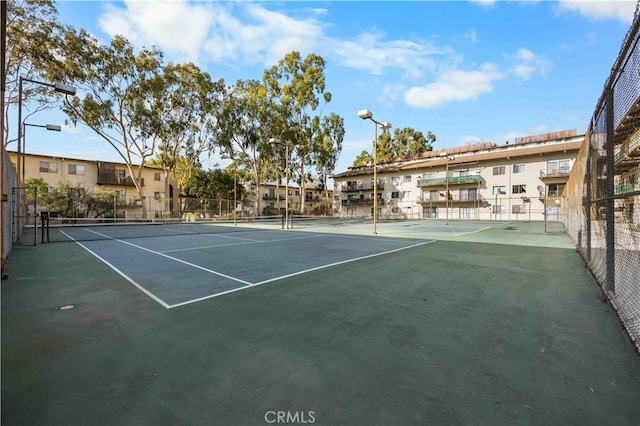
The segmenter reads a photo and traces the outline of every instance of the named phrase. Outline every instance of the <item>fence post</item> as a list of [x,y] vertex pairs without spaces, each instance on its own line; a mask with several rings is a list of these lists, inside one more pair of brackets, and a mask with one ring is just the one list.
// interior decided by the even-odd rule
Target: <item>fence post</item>
[[615,205],[614,182],[614,97],[613,89],[610,84],[605,90],[606,120],[606,168],[605,191],[606,215],[606,290],[615,294]]

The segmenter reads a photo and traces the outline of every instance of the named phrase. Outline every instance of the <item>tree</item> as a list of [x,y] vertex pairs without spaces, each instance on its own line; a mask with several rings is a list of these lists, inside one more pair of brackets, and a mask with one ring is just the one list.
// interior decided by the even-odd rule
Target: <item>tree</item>
[[[74,54],[66,57],[60,71],[72,80],[84,97],[75,97],[66,100],[63,109],[73,124],[84,123],[114,148],[125,164],[128,170],[139,196],[144,198],[144,189],[141,176],[146,161],[155,153],[157,138],[152,137],[149,131],[149,110],[153,105],[153,93],[150,89],[151,83],[161,73],[162,55],[158,50],[142,48],[136,55],[130,42],[123,37],[117,35],[106,47],[84,30],[80,30],[80,34],[67,34],[70,48]],[[146,206],[143,202],[143,217],[146,212]]]
[[[436,139],[436,135],[429,131],[426,136],[422,132],[410,127],[406,127],[401,129],[394,129],[393,136],[387,131],[378,134],[378,140],[376,144],[377,161],[387,161],[399,157],[411,157],[433,150],[432,146]],[[353,163],[354,167],[373,164],[373,155],[365,150],[360,153]]]
[[320,125],[320,129],[314,141],[314,148],[311,157],[315,165],[322,188],[325,190],[325,198],[328,198],[327,180],[329,176],[335,170],[335,166],[341,152],[345,132],[344,125],[344,120],[338,114],[332,113],[322,118]]
[[[11,108],[16,108],[18,104],[19,81],[20,77],[40,81],[49,79],[51,73],[57,62],[57,56],[61,49],[66,29],[57,22],[57,10],[53,2],[49,0],[14,0],[7,2],[7,35],[6,52],[5,73],[6,77],[5,98],[4,121],[5,143],[9,144],[9,134],[10,128],[8,120],[8,115]],[[22,102],[25,107],[32,107],[31,112],[22,118],[25,119],[35,112],[51,107],[59,102],[59,98],[52,95],[51,90],[40,85],[23,84]]]
[[[224,89],[224,80],[213,82],[208,74],[201,71],[195,64],[170,64],[165,67],[162,74],[156,76],[147,83],[151,94],[151,106],[143,111],[147,116],[140,124],[147,127],[145,132],[149,138],[157,138],[158,153],[151,163],[163,169],[165,178],[165,192],[169,194],[169,173],[180,167],[186,167],[187,170],[192,169],[198,164],[200,155],[207,150],[213,150],[216,140],[218,116]],[[165,198],[165,210],[170,210],[169,198]],[[187,163],[177,164],[181,158]]]
[[[219,120],[219,130],[217,144],[225,156],[238,161],[250,172],[260,194],[260,184],[267,173],[269,156],[262,154],[271,152],[268,144],[269,138],[275,134],[271,124],[273,120],[271,115],[274,110],[272,102],[268,97],[266,88],[259,80],[238,80],[234,87],[228,88],[222,104],[221,114]],[[256,203],[258,215],[260,212],[260,197],[258,196]]]
[[233,170],[228,168],[224,170],[217,168],[207,171],[199,169],[195,171],[185,187],[188,196],[198,198],[203,201],[216,200],[218,204],[218,214],[222,215],[223,211],[223,203],[226,199],[227,203],[235,198],[242,199],[242,190],[239,190],[234,198],[234,190],[238,190],[239,186],[236,181],[237,176],[235,175]]
[[318,116],[314,117],[313,113],[317,110],[321,102],[328,103],[331,99],[331,93],[325,90],[325,61],[321,56],[314,54],[309,54],[303,59],[298,51],[292,51],[269,70],[265,70],[263,79],[271,97],[277,105],[277,109],[284,125],[277,134],[292,135],[286,139],[295,144],[298,163],[301,192],[301,207],[304,212],[306,174],[305,167],[313,165],[310,156],[314,149],[313,142],[320,130]]
[[373,165],[373,157],[370,152],[364,150],[355,158],[352,166],[355,167],[360,167],[369,166]]
[[33,203],[37,192],[37,204],[44,207],[46,211],[50,211],[61,212],[63,216],[67,216],[64,214],[68,208],[69,202],[67,194],[68,184],[61,183],[56,187],[51,187],[45,182],[43,178],[30,178],[25,181],[25,192],[30,203]]

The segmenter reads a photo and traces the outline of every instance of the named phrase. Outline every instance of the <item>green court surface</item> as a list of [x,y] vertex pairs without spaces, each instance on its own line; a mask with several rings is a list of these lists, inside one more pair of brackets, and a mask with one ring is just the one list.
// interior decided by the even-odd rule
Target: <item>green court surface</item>
[[372,234],[371,223],[295,223],[292,230],[254,228],[237,232],[43,244],[36,247],[18,247],[10,254],[1,288],[2,398],[2,425],[262,425],[287,423],[330,425],[458,425],[640,425],[640,360],[567,235],[544,232],[543,223],[415,222],[379,223],[377,236]]

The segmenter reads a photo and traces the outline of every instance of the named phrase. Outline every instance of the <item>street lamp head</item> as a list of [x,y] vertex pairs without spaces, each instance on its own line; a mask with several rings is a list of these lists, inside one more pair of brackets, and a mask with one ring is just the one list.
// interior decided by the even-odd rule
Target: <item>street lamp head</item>
[[48,124],[44,127],[46,127],[46,130],[51,131],[55,131],[59,132],[61,131],[61,127],[60,125]]
[[57,92],[62,93],[68,95],[75,95],[76,93],[76,88],[73,86],[62,83],[54,83],[54,90]]
[[363,109],[365,110],[359,110],[358,113],[357,112],[359,118],[364,119],[372,119],[373,115],[371,111],[367,109]]
[[383,130],[387,130],[391,128],[392,127],[391,123],[387,122],[382,122],[380,125]]

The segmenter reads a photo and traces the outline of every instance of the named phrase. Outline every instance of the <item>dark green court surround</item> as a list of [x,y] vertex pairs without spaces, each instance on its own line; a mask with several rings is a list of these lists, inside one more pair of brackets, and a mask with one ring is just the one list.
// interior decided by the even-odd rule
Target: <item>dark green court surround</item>
[[[321,425],[432,425],[465,424],[498,425],[640,425],[640,360],[580,258],[565,236],[545,235],[541,224],[522,224],[509,229],[497,227],[412,248],[330,267],[167,310],[74,242],[15,248],[5,269],[10,278],[2,282],[2,425],[268,425],[269,412],[285,411]],[[190,279],[187,268],[174,276],[176,288]],[[309,255],[320,256],[321,242],[307,248]],[[381,223],[381,238],[392,238]],[[280,267],[285,268],[289,259],[280,255]]]

